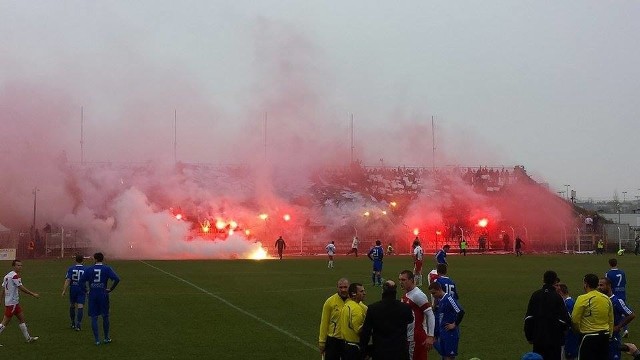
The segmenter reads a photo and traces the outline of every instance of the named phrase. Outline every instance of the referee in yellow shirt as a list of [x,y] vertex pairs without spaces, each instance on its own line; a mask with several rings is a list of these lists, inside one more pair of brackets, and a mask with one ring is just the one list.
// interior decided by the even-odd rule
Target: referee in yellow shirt
[[579,347],[578,356],[578,360],[602,360],[608,358],[608,349],[610,337],[613,331],[614,321],[613,307],[610,298],[597,290],[599,278],[594,274],[586,274],[583,280],[584,284],[585,294],[578,296],[576,300],[574,308],[571,315],[573,327],[582,337]]
[[349,297],[346,301],[341,311],[338,326],[338,337],[343,340],[344,351],[343,351],[342,360],[362,360],[363,354],[359,346],[361,330],[365,319],[367,308],[362,302],[364,300],[366,293],[363,285],[359,283],[351,283],[348,289]]
[[342,358],[343,346],[343,340],[339,339],[339,333],[338,324],[341,311],[348,297],[349,280],[345,278],[340,278],[337,283],[337,293],[329,297],[325,302],[323,306],[319,332],[319,346],[320,352],[325,360],[339,360]]

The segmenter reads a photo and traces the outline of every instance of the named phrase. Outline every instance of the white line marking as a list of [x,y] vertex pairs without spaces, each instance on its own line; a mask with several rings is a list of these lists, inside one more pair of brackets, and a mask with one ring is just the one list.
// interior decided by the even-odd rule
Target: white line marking
[[191,286],[223,303],[232,308],[274,329],[284,334],[302,344],[314,350],[318,350],[317,347],[307,342],[295,335],[263,319],[237,306],[223,298],[180,277],[155,266],[141,260],[142,263],[180,281]]

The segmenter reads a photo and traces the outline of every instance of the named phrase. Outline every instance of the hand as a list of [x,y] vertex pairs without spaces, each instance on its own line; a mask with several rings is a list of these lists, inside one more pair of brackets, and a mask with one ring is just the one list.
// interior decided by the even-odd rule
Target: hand
[[636,345],[631,343],[624,343],[629,347],[629,351],[627,351],[627,353],[633,355],[638,349]]
[[63,297],[66,293],[66,291],[62,291],[61,297],[62,295]]
[[456,328],[456,327],[455,323],[447,323],[449,324],[445,324],[445,329],[448,331],[450,331]]
[[324,355],[325,351],[325,345],[323,344],[318,346],[320,347],[319,348],[321,355]]
[[432,349],[433,347],[434,341],[434,337],[432,336],[428,336],[428,334],[426,340],[424,344],[427,350],[428,351]]
[[40,297],[38,293],[32,293],[32,296],[36,298],[39,298]]

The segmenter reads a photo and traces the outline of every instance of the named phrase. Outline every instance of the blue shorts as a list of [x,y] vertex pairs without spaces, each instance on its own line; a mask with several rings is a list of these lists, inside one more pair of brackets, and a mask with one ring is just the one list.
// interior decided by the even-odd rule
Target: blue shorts
[[69,294],[70,304],[84,304],[86,299],[86,294],[84,290],[79,287],[75,286],[71,286]]
[[620,350],[619,347],[622,343],[619,335],[615,336],[614,334],[614,336],[610,338],[609,343],[609,352],[608,350],[610,360],[617,360],[622,358],[622,355]]
[[446,357],[454,357],[458,355],[459,332],[456,328],[452,331],[443,331],[439,333],[438,341],[434,344],[436,349],[441,356]]
[[373,270],[374,272],[378,272],[382,271],[382,268],[383,264],[382,260],[374,260],[373,263]]
[[566,358],[577,358],[578,354],[578,352],[579,340],[577,336],[574,332],[570,330],[567,334],[566,337],[564,349],[564,353]]
[[90,294],[89,296],[88,307],[89,305],[88,312],[89,316],[98,316],[100,315],[105,316],[109,316],[109,298],[108,294]]

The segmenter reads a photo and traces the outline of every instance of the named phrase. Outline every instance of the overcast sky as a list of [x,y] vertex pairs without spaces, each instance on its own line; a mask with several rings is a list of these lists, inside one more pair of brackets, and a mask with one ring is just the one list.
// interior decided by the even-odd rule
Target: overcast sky
[[[70,161],[79,161],[79,108],[85,106],[85,156],[88,161],[123,160],[140,161],[157,154],[173,159],[173,109],[178,110],[179,159],[196,162],[239,161],[233,157],[244,145],[240,133],[259,140],[264,111],[274,123],[286,118],[286,127],[299,126],[298,140],[309,141],[319,133],[337,139],[336,147],[349,148],[349,113],[353,113],[358,157],[375,166],[383,158],[385,165],[431,165],[431,116],[436,116],[436,165],[522,165],[539,180],[549,183],[553,191],[565,190],[568,183],[580,198],[611,198],[615,192],[629,200],[639,195],[640,83],[640,1],[412,1],[390,2],[348,1],[0,1],[0,101],[3,105],[3,136],[19,137],[31,128],[20,124],[31,123],[41,128],[56,127],[51,153],[65,151]],[[135,147],[146,140],[165,147],[137,151]]]

